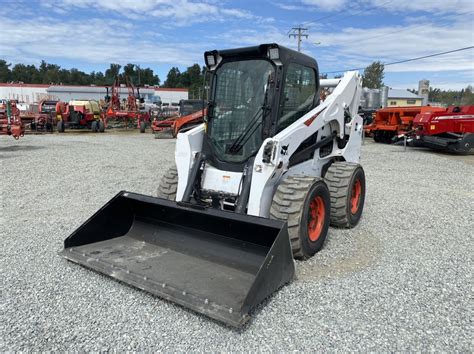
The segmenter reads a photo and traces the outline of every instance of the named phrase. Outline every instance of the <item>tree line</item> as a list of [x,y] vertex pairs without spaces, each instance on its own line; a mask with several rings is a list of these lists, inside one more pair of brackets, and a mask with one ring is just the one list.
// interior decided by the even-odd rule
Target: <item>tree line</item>
[[[95,71],[88,73],[75,68],[69,69],[62,68],[58,65],[49,63],[43,60],[39,66],[22,64],[21,63],[13,65],[4,60],[0,59],[0,82],[21,82],[31,84],[53,84],[76,85],[112,85],[117,75],[122,83],[124,84],[127,76],[135,86],[152,85],[160,85],[161,81],[151,68],[142,68],[136,64],[130,63],[123,66],[112,63],[105,72]],[[194,64],[182,72],[176,67],[172,67],[169,71],[162,87],[175,88],[187,88],[191,91],[195,90],[199,90],[202,86],[204,76],[205,68],[201,68],[199,64]]]
[[110,64],[110,67],[103,72],[97,71],[93,71],[89,73],[74,68],[70,69],[61,68],[59,65],[48,63],[43,60],[39,66],[32,65],[18,64],[12,65],[4,60],[0,60],[0,82],[22,82],[30,84],[53,84],[76,85],[112,85],[118,75],[120,82],[125,82],[125,77],[128,76],[134,85],[141,85],[145,84],[152,85],[160,85],[160,78],[149,68],[141,68],[137,65],[130,63],[123,66],[119,64]]

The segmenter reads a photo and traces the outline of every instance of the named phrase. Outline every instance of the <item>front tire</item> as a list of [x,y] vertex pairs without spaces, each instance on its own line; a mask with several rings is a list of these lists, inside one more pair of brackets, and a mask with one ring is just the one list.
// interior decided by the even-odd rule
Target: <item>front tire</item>
[[169,168],[162,177],[157,191],[157,197],[164,199],[175,201],[176,197],[178,181],[178,174],[176,166],[172,166],[174,167]]
[[140,133],[145,133],[146,131],[146,123],[143,121],[141,121],[140,124]]
[[296,175],[288,177],[280,183],[274,196],[270,211],[271,218],[287,221],[290,240],[294,258],[303,259],[308,259],[321,250],[324,244],[328,231],[330,219],[330,193],[326,183],[322,179],[313,177]]
[[105,125],[103,121],[99,121],[98,125],[98,129],[100,133],[104,133],[105,129]]
[[354,228],[358,223],[362,215],[365,199],[366,187],[364,170],[361,165],[347,162],[334,162],[329,168],[325,176],[325,179],[329,188],[331,197],[331,226],[341,228]]

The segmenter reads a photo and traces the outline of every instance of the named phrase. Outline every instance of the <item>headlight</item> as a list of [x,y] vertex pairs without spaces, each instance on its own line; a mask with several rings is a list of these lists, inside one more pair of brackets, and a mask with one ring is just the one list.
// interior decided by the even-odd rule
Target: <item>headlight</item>
[[216,63],[215,56],[211,54],[207,54],[209,55],[206,55],[206,66],[210,67],[215,65]]
[[268,49],[268,56],[271,60],[275,60],[279,59],[279,49],[277,47],[273,47]]

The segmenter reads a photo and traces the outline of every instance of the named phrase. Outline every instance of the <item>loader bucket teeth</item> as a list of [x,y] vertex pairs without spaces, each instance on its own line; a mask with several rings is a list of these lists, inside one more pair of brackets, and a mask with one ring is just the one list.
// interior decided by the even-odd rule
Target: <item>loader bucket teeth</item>
[[126,283],[235,327],[243,325],[249,318],[249,312],[267,297],[293,278],[295,271],[286,223],[279,221],[211,209],[199,209],[167,200],[126,192],[120,192],[66,239],[60,255],[72,261]]

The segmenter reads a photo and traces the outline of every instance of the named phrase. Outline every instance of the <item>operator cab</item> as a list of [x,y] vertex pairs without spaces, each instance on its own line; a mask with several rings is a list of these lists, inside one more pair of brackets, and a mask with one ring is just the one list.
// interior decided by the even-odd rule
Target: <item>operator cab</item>
[[264,44],[259,46],[219,51],[209,51],[204,54],[207,68],[211,75],[207,124],[202,151],[208,161],[216,168],[229,171],[242,172],[249,159],[257,153],[265,139],[273,136],[287,127],[319,104],[319,75],[317,61],[299,52],[274,44]]

